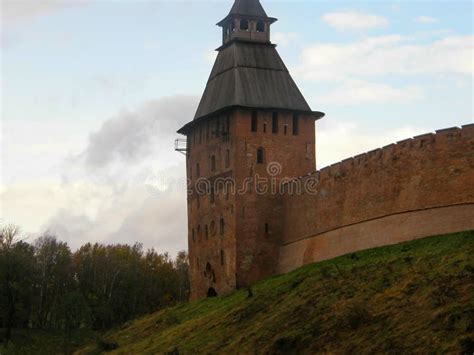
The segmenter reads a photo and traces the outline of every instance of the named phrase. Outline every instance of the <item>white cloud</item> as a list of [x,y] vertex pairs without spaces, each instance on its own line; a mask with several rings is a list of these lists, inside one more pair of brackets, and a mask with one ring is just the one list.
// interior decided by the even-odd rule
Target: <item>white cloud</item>
[[381,103],[396,102],[401,103],[422,98],[423,96],[422,90],[418,87],[414,86],[410,86],[401,88],[394,88],[389,85],[377,83],[373,83],[360,80],[346,80],[341,85],[330,91],[326,94],[318,98],[318,101],[323,104],[339,104],[337,105],[354,104]]
[[414,21],[421,24],[431,24],[439,22],[437,21],[439,20],[433,17],[427,16],[419,16],[415,18]]
[[372,14],[365,13],[357,11],[341,11],[324,14],[321,19],[330,26],[338,30],[343,31],[351,31],[355,30],[357,31],[380,27],[385,27],[389,25],[389,21],[385,18],[381,16]]
[[470,35],[462,36],[451,36],[425,44],[413,44],[408,38],[397,35],[372,37],[346,44],[320,43],[306,47],[301,54],[301,62],[294,72],[304,79],[338,81],[342,81],[348,78],[367,78],[385,75],[465,75],[472,76],[474,72],[473,56],[474,50],[474,36]]
[[286,46],[298,39],[298,34],[294,33],[288,33],[276,32],[272,34],[272,42],[277,44],[281,46]]
[[[1,217],[7,222],[18,223],[26,233],[37,233],[48,230],[69,243],[73,249],[86,242],[125,243],[142,242],[146,248],[153,247],[159,250],[174,253],[186,247],[187,240],[185,170],[185,158],[173,150],[173,140],[178,136],[175,132],[186,122],[192,119],[197,105],[197,97],[175,96],[152,101],[121,113],[105,121],[102,126],[91,134],[89,140],[74,139],[74,134],[68,133],[68,139],[78,141],[70,147],[62,140],[54,147],[49,144],[51,127],[34,126],[34,139],[22,139],[16,150],[9,150],[9,161],[15,166],[15,158],[23,157],[26,169],[33,165],[44,165],[43,170],[54,170],[54,174],[49,174],[47,179],[24,174],[3,184],[0,189]],[[77,142],[81,142],[82,153],[66,159],[67,148],[77,149]],[[33,156],[34,162],[27,161],[38,148],[41,152]],[[21,133],[21,125],[14,131],[16,136]],[[58,148],[62,154],[50,156]],[[53,136],[61,136],[61,130]]]
[[215,62],[218,52],[214,49],[212,50],[206,51],[203,55],[204,60],[209,63],[212,64]]
[[0,0],[1,9],[0,14],[0,22],[1,26],[0,37],[0,44],[5,49],[12,47],[23,39],[24,34],[22,31],[30,24],[41,17],[53,14],[65,8],[73,6],[82,5],[89,0]]
[[67,6],[82,4],[88,0],[3,0],[0,2],[1,8],[1,13],[2,27],[9,27],[23,24],[27,24],[36,18],[49,14],[50,14]]
[[417,135],[430,132],[429,129],[421,127],[405,126],[395,130],[388,130],[375,133],[365,131],[353,121],[345,121],[340,119],[332,118],[325,122],[321,121],[318,125],[316,141],[317,163],[318,169],[368,151]]

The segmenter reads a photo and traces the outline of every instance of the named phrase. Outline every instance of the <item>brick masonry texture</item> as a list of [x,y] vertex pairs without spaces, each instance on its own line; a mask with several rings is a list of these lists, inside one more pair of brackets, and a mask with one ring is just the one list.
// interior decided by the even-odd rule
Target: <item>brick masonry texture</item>
[[[225,195],[216,190],[213,200],[209,195],[198,195],[195,190],[188,197],[188,239],[190,263],[191,299],[204,298],[211,287],[219,294],[228,293],[237,288],[242,287],[274,274],[277,269],[282,224],[281,213],[281,196],[272,194],[257,194],[253,186],[243,193]],[[278,162],[282,168],[282,173],[274,178],[278,180],[284,177],[296,177],[315,169],[315,118],[310,114],[299,114],[299,134],[292,135],[293,112],[281,110],[254,110],[235,109],[197,125],[187,137],[189,149],[187,160],[187,175],[192,187],[203,177],[211,181],[220,177],[232,178],[237,188],[244,186],[244,180],[257,174],[262,177],[268,177],[267,164],[271,162]],[[272,132],[272,120],[274,113],[278,113],[278,132]],[[251,130],[252,112],[256,112],[258,116],[256,131]],[[264,149],[264,160],[262,164],[257,163],[257,149]],[[224,231],[220,233],[220,220],[224,220]],[[215,170],[211,168],[213,156],[215,160]],[[197,174],[197,164],[199,164],[199,178]]]
[[280,262],[277,272],[286,272],[305,264],[368,248],[391,244],[432,235],[474,229],[474,124],[459,128],[455,127],[405,140],[337,163],[308,176],[301,177],[302,181],[314,177],[319,181],[316,194],[285,195],[282,201],[284,220],[281,237]]
[[[302,183],[311,178],[317,181],[315,193],[290,194],[291,182],[286,184],[283,194],[258,194],[253,187],[241,194],[224,194],[219,191],[214,191],[214,198],[208,195],[198,195],[195,190],[188,197],[190,271],[192,300],[205,297],[211,288],[219,294],[225,294],[277,273],[287,272],[305,264],[368,248],[386,245],[433,235],[474,229],[474,125],[447,129],[405,140],[337,163],[315,172],[315,152],[314,117],[299,115],[299,134],[292,135],[292,112],[278,111],[278,132],[272,133],[272,116],[275,111],[258,110],[258,124],[256,133],[251,130],[252,109],[233,109],[228,112],[197,125],[188,136],[190,150],[187,159],[188,177],[193,184],[202,176],[212,181],[217,178],[232,178],[237,187],[243,186],[246,178],[253,176],[269,177],[266,164],[277,161],[282,169],[277,176],[271,176],[279,182],[289,178]],[[259,148],[264,150],[264,163],[258,165],[256,155]]]

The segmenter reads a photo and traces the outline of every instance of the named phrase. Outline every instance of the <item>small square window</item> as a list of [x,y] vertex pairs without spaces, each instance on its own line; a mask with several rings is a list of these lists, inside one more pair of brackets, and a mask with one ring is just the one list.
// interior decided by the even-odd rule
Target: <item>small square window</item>
[[240,29],[243,31],[248,31],[249,29],[249,22],[246,20],[241,20],[240,23]]

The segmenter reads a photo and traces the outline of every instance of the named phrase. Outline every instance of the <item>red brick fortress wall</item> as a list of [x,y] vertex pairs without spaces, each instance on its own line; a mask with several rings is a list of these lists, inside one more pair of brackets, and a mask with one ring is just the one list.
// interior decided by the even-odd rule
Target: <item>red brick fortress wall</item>
[[474,229],[474,124],[446,129],[402,141],[343,161],[298,179],[302,186],[310,179],[316,181],[314,192],[298,194],[286,192],[283,198],[284,221],[280,253],[279,272],[286,272],[305,264],[364,249],[420,238],[431,235]]

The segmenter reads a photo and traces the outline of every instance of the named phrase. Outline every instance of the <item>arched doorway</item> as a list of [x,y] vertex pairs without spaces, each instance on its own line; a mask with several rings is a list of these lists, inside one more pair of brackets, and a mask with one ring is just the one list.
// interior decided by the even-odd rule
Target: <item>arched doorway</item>
[[212,287],[210,287],[207,292],[207,297],[209,298],[218,296],[217,295],[217,294],[216,290]]

